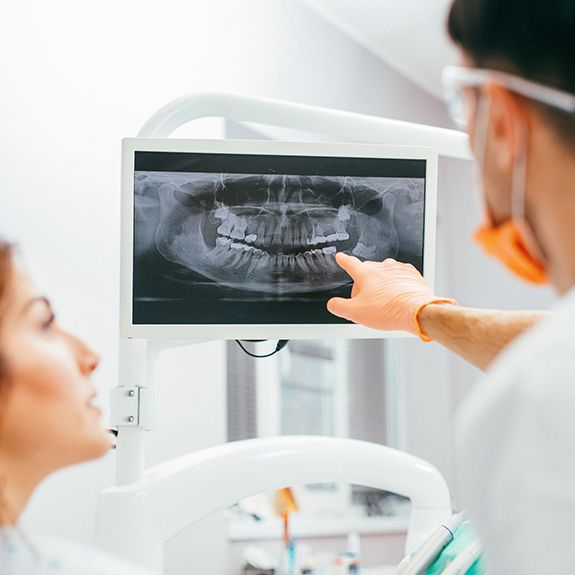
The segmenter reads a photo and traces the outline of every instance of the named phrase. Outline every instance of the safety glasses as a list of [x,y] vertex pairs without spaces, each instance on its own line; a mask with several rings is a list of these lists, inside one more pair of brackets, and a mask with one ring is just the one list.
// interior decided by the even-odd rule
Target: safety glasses
[[523,78],[502,72],[484,69],[455,66],[446,66],[443,71],[442,77],[445,99],[450,115],[458,128],[465,130],[467,127],[469,96],[464,93],[464,88],[473,88],[489,83],[494,83],[503,86],[516,93],[536,101],[564,111],[571,114],[575,114],[575,95],[527,80]]

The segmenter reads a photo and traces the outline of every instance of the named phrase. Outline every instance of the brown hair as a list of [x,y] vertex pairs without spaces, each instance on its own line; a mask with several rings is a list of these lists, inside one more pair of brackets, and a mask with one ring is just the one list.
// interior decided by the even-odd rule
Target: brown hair
[[[0,327],[1,327],[3,316],[6,306],[6,296],[12,272],[13,245],[8,242],[0,238]],[[10,518],[8,510],[9,506],[5,500],[4,495],[4,485],[5,479],[2,473],[0,476],[0,526],[8,522]],[[7,369],[5,359],[0,345],[0,398],[3,398],[6,391],[5,381],[7,377]]]
[[[12,277],[14,265],[14,245],[0,238],[0,331],[2,327],[3,316],[8,305],[7,299],[7,295]],[[13,518],[17,516],[13,512],[9,501],[4,497],[5,485],[5,479],[3,470],[0,470],[0,527],[7,525],[12,525]],[[7,392],[9,390],[8,381],[7,367],[2,348],[0,344],[0,409],[2,406],[2,402],[5,401]],[[37,558],[40,554],[36,548],[20,530],[17,524],[13,529],[16,534],[22,539],[24,543]],[[6,539],[8,536],[7,532],[2,532],[0,539]],[[0,440],[2,440],[2,434],[0,429]],[[3,422],[0,416],[0,424]]]
[[[4,240],[0,239],[0,325],[1,327],[2,318],[6,304],[6,294],[12,273],[13,263],[13,253],[14,249],[12,244]],[[6,373],[6,367],[1,348],[0,349],[0,384],[5,379]]]

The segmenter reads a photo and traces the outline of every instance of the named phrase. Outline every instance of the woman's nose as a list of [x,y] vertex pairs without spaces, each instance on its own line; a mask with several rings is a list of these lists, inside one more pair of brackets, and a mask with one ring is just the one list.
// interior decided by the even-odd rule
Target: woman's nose
[[94,351],[85,344],[87,357],[86,358],[86,368],[89,374],[96,370],[100,362],[100,356]]
[[77,359],[78,364],[83,374],[88,375],[92,373],[98,366],[100,362],[100,356],[83,341],[79,338],[73,335],[68,333],[68,337],[69,337]]

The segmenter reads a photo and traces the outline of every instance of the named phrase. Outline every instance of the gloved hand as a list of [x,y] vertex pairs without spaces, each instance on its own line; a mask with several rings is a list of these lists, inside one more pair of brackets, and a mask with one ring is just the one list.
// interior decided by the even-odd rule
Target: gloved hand
[[423,341],[432,341],[422,330],[418,321],[418,315],[425,306],[431,303],[457,303],[452,299],[435,296],[420,273],[413,265],[401,263],[389,258],[382,262],[362,261],[355,257],[338,252],[336,262],[350,275],[354,282],[350,299],[336,297],[329,300],[327,304],[328,311],[338,316],[371,328],[382,330],[397,330],[406,331],[419,336]]

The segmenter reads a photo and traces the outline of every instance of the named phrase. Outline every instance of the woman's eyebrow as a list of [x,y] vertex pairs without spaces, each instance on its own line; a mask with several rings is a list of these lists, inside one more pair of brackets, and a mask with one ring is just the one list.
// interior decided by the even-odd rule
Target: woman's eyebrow
[[21,311],[21,315],[25,314],[33,305],[39,302],[45,304],[52,314],[52,308],[49,299],[45,296],[38,296],[32,298],[26,302]]

